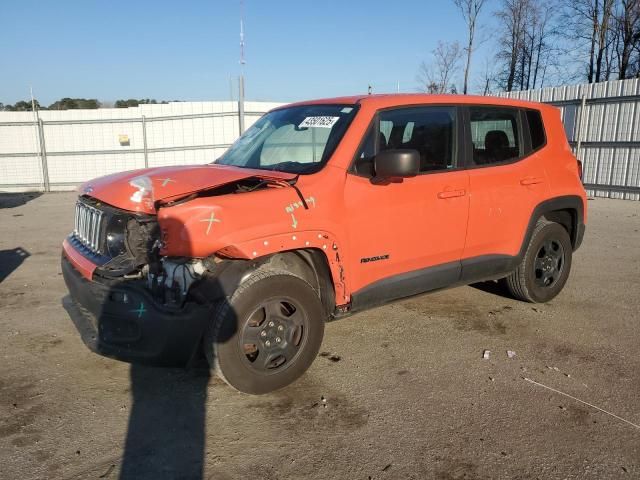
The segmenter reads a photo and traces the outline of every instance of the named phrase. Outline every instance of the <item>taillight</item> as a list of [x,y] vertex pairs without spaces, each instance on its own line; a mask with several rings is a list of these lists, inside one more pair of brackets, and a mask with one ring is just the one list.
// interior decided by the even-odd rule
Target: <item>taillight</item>
[[583,165],[581,160],[576,159],[578,167],[578,171],[579,177],[582,182],[583,179]]

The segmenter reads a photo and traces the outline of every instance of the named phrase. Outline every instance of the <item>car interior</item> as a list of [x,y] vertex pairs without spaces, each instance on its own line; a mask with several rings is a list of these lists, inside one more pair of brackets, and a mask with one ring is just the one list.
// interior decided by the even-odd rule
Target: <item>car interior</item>
[[[384,121],[386,132],[382,131],[378,132],[378,140],[377,151],[404,149],[410,149],[417,150],[420,154],[420,172],[450,169],[453,165],[454,133],[454,123],[448,113],[440,112],[433,112],[416,116],[400,115],[396,118]],[[373,135],[369,134],[354,165],[355,172],[360,175],[373,177],[375,173],[374,166],[375,145],[373,145]]]
[[509,110],[478,107],[471,110],[470,126],[473,145],[473,160],[475,165],[485,165],[507,161],[519,157],[519,146],[516,112]]

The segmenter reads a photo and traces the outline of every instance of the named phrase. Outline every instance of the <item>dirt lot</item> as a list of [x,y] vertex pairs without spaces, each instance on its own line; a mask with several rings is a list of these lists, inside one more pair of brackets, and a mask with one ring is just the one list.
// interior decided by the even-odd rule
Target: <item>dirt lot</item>
[[[60,243],[72,225],[74,194],[50,194],[34,198],[0,194],[0,479],[68,478],[125,479],[193,478],[224,479],[248,478],[345,479],[435,478],[440,479],[505,478],[640,478],[640,428],[524,379],[528,378],[581,399],[640,426],[640,203],[599,199],[589,202],[590,218],[584,245],[575,255],[573,272],[565,291],[550,304],[534,306],[513,301],[485,288],[465,287],[417,297],[328,324],[321,355],[301,381],[277,393],[260,397],[241,395],[205,373],[137,367],[99,357],[86,349],[60,303],[65,291],[59,268]],[[489,361],[482,358],[484,348],[492,351]],[[518,356],[509,360],[505,351],[514,350]]]

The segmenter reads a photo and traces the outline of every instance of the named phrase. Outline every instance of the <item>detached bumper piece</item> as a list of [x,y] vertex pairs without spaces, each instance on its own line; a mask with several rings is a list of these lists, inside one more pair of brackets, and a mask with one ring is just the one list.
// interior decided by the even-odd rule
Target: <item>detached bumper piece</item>
[[155,303],[148,291],[141,285],[136,285],[132,282],[111,286],[85,279],[63,254],[62,259],[62,272],[71,296],[63,298],[63,305],[79,331],[85,344],[93,351],[101,355],[132,363],[160,366],[186,366],[198,349],[200,340],[212,314],[211,309],[201,305],[187,302],[183,308],[169,309]]

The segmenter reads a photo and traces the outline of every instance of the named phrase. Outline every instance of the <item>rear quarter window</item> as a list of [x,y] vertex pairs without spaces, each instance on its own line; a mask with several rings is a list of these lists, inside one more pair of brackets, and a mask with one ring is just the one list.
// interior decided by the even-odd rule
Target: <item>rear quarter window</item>
[[531,142],[531,147],[533,151],[537,150],[545,145],[546,141],[546,137],[543,123],[541,113],[536,110],[526,110],[527,121],[529,126]]
[[486,165],[516,160],[522,157],[523,151],[520,141],[520,132],[519,109],[510,107],[478,106],[469,108],[470,131],[473,148],[473,164],[478,165]]

